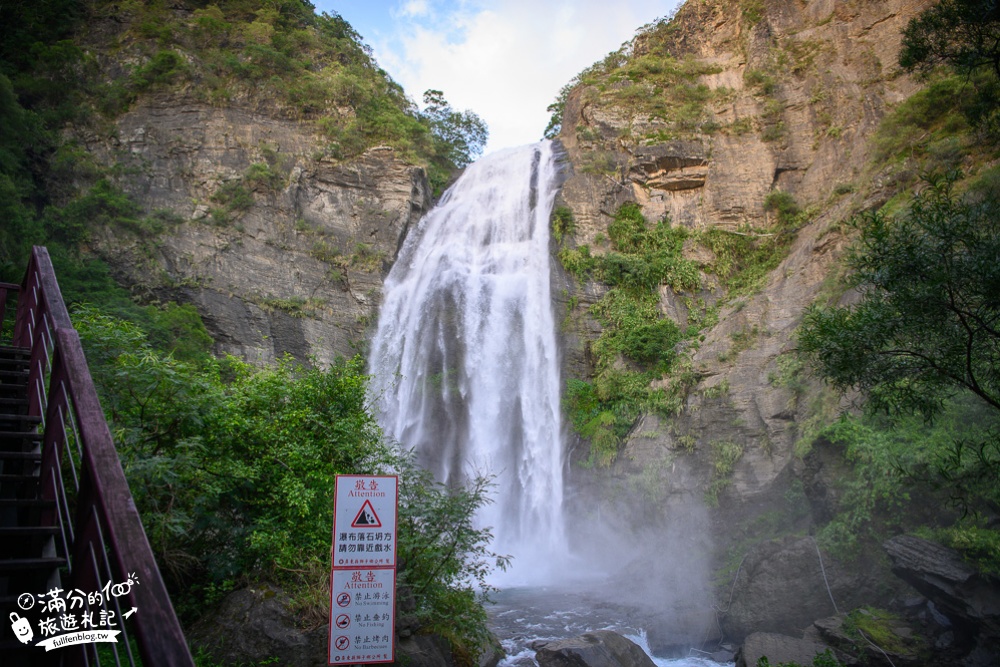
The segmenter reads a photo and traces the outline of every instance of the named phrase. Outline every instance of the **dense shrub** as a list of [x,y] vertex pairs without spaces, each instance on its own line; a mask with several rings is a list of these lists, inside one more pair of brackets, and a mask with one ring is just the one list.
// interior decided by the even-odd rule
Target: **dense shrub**
[[[302,615],[319,619],[328,611],[332,504],[337,474],[392,472],[400,475],[398,557],[400,586],[413,596],[418,619],[426,628],[446,634],[458,648],[474,656],[484,645],[487,634],[481,601],[489,589],[485,577],[507,561],[489,551],[490,531],[473,525],[474,514],[488,500],[489,479],[474,479],[468,487],[447,488],[435,483],[405,455],[388,446],[367,407],[367,382],[361,359],[339,360],[327,369],[307,368],[286,360],[271,368],[256,368],[230,357],[220,360],[197,354],[185,361],[156,350],[137,326],[84,306],[73,311],[129,483],[149,538],[183,615],[203,613],[205,595],[240,583],[275,582],[290,590]],[[186,314],[175,309],[168,319],[186,329]]]

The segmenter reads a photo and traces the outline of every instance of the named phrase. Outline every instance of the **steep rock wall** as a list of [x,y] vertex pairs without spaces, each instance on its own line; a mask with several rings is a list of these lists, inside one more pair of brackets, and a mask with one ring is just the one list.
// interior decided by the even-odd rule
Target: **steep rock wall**
[[148,211],[167,211],[165,232],[151,238],[106,229],[95,241],[95,250],[110,263],[122,283],[148,300],[173,300],[196,305],[216,343],[216,352],[234,354],[257,363],[269,363],[285,354],[325,365],[338,355],[350,356],[363,349],[366,333],[375,319],[383,279],[406,233],[431,205],[430,193],[423,170],[401,160],[391,148],[372,148],[356,159],[341,162],[324,157],[323,143],[310,124],[238,106],[213,107],[182,97],[152,96],[119,118],[107,135],[81,137],[100,163],[119,165],[117,182]]
[[[686,507],[702,504],[712,488],[713,561],[720,566],[727,550],[742,539],[768,537],[757,518],[781,512],[780,535],[808,528],[811,518],[802,486],[818,479],[795,450],[799,439],[835,418],[843,404],[796,366],[794,332],[809,304],[851,299],[837,284],[840,257],[849,241],[841,224],[853,214],[877,206],[896,193],[871,162],[873,134],[887,111],[918,89],[920,83],[899,71],[896,63],[902,28],[930,1],[896,0],[836,2],[832,0],[744,3],[719,0],[688,0],[670,23],[664,47],[678,62],[693,63],[704,71],[696,80],[710,91],[698,126],[684,128],[667,113],[649,114],[621,102],[623,82],[577,86],[567,98],[560,137],[573,169],[560,195],[577,221],[572,243],[600,251],[615,211],[624,202],[639,202],[648,221],[664,218],[693,230],[765,231],[776,227],[775,214],[764,209],[767,195],[778,190],[790,194],[809,215],[796,232],[786,256],[756,293],[733,298],[708,269],[714,258],[709,248],[686,244],[684,255],[705,267],[700,292],[686,301],[664,286],[660,290],[662,314],[684,324],[692,299],[720,307],[718,323],[702,331],[703,339],[689,350],[693,386],[686,391],[682,409],[673,417],[645,413],[634,425],[611,469],[588,471],[572,466],[579,497],[603,499],[579,504],[580,514],[594,516],[593,504],[639,502],[642,527],[668,522]],[[590,346],[602,329],[588,309],[607,289],[595,281],[582,284],[563,274],[565,376],[587,378],[594,370]],[[571,446],[571,459],[582,462],[588,444],[577,440]],[[637,38],[631,56],[642,57],[652,38]],[[736,459],[720,474],[719,450]],[[656,480],[651,502],[648,479]]]

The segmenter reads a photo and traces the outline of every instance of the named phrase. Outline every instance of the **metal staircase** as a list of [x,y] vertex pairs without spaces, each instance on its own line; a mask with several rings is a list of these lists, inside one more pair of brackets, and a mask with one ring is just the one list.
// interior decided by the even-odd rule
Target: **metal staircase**
[[[39,477],[42,457],[41,446],[44,436],[39,430],[42,417],[29,415],[28,385],[29,379],[30,349],[11,346],[0,346],[0,614],[9,621],[11,612],[20,614],[24,612],[17,604],[18,594],[28,591],[47,591],[60,583],[60,569],[67,565],[67,559],[58,555],[55,542],[61,531],[54,517],[55,501],[42,499],[39,494]],[[0,654],[5,656],[4,664],[40,664],[44,657],[29,653],[30,647],[6,635],[0,645]],[[43,659],[50,664],[59,664],[51,655]]]
[[[95,391],[76,330],[72,327],[46,249],[35,247],[23,282],[19,285],[0,283],[0,620],[0,666],[15,667],[42,665],[129,665],[193,667],[193,662],[141,524]],[[70,637],[91,629],[114,630],[115,641],[69,641]],[[17,638],[27,625],[33,637],[26,642]],[[61,643],[46,649],[45,641]]]

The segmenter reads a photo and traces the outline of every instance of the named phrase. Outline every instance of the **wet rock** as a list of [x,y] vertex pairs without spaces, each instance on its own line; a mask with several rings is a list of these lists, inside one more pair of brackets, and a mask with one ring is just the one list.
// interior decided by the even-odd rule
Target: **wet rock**
[[638,645],[617,633],[610,631],[596,631],[576,637],[548,643],[537,651],[536,658],[541,667],[656,667],[652,661]]
[[1000,630],[1000,594],[996,578],[979,573],[976,568],[965,562],[957,551],[936,543],[913,536],[904,535],[892,538],[884,543],[884,547],[892,562],[893,572],[935,603],[937,608],[947,615],[979,624],[996,633]]
[[690,606],[678,609],[670,613],[650,617],[648,621],[644,621],[642,627],[646,628],[648,646],[655,655],[679,658],[688,655],[692,648],[701,650],[717,646],[721,638],[714,613],[710,608]]
[[777,665],[781,663],[792,662],[802,665],[811,665],[815,656],[830,648],[822,643],[775,633],[755,632],[746,637],[735,658],[735,667],[755,667],[760,658],[766,657],[771,665]]
[[729,663],[735,661],[736,653],[731,650],[721,649],[708,655],[710,659],[718,663]]
[[[883,618],[877,622],[888,642],[883,641],[881,645],[877,645],[871,641],[871,637],[861,637],[855,632],[851,632],[845,624],[846,615],[841,614],[815,621],[813,625],[817,637],[824,643],[837,649],[840,660],[843,664],[880,664],[887,658],[898,667],[906,665],[916,666],[924,664],[926,644],[920,632],[904,620],[895,618]],[[861,609],[854,613],[871,615],[868,611]],[[845,660],[844,655],[852,656]]]
[[399,641],[395,665],[404,665],[408,667],[455,667],[456,663],[447,640],[438,635],[415,635]]
[[477,667],[497,667],[500,661],[504,659],[506,654],[499,641],[492,635],[487,644],[483,649],[477,662]]

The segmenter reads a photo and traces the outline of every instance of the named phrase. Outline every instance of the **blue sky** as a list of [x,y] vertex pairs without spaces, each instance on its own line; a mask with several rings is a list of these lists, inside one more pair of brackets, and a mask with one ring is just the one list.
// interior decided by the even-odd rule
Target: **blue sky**
[[488,123],[491,136],[486,152],[539,140],[550,116],[545,109],[573,76],[631,38],[638,27],[671,13],[681,0],[312,0],[318,12],[337,12],[351,24],[373,50],[377,62],[419,103],[425,89],[440,89],[454,108],[474,111]]

